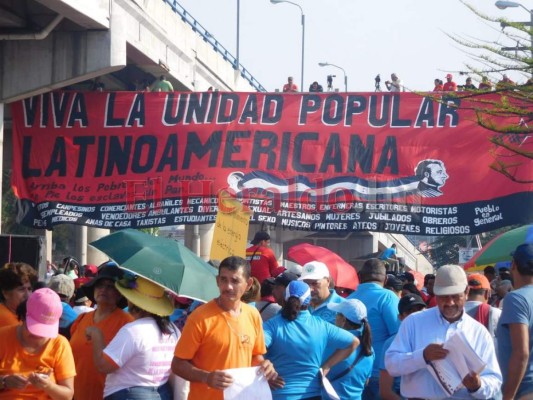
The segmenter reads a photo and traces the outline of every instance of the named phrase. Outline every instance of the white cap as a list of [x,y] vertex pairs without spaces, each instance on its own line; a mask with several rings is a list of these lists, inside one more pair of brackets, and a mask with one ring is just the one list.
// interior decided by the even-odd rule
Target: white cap
[[330,273],[328,268],[324,263],[317,261],[313,261],[306,263],[303,267],[302,273],[299,280],[307,280],[305,279],[313,280],[317,280],[330,277]]
[[464,293],[468,285],[466,274],[464,270],[461,266],[449,264],[441,267],[437,270],[433,290],[435,295],[439,296],[444,295],[451,295]]
[[362,324],[362,320],[367,318],[367,309],[365,305],[360,300],[356,299],[347,299],[336,304],[332,302],[327,303],[327,307],[331,310],[340,313],[346,317],[350,321],[357,324]]

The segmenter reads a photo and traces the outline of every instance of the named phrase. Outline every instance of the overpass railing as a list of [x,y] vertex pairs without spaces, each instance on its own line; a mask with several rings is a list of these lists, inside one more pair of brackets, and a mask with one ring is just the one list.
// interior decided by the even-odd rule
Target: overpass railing
[[174,12],[180,15],[181,19],[191,27],[193,31],[197,33],[202,37],[204,41],[210,43],[215,51],[221,55],[225,60],[231,64],[233,68],[239,70],[242,77],[248,81],[252,87],[253,87],[258,91],[265,92],[266,90],[243,65],[239,63],[237,59],[213,36],[193,17],[175,0],[162,0],[166,3],[169,4]]

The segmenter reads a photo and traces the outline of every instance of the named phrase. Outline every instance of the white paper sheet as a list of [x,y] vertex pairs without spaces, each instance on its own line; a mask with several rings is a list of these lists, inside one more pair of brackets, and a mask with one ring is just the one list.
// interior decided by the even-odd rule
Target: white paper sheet
[[450,396],[462,386],[462,380],[468,373],[473,372],[479,373],[484,369],[486,365],[474,351],[462,333],[459,331],[452,335],[444,345],[444,348],[449,351],[448,355],[444,359],[432,361],[428,366],[429,371],[440,385]]
[[324,388],[326,393],[330,400],[340,400],[340,398],[331,384],[329,380],[324,374],[322,368],[320,368],[321,380],[322,378],[322,384]]
[[233,384],[224,390],[224,400],[272,400],[272,395],[267,381],[263,375],[258,373],[259,367],[251,367],[249,368],[238,368],[225,370],[225,372],[231,375],[234,380]]

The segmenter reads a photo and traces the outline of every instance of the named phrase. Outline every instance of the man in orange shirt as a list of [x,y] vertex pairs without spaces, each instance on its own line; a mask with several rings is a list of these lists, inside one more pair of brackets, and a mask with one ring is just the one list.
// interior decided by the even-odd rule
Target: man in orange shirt
[[273,251],[270,247],[270,236],[268,232],[264,231],[258,231],[251,242],[252,246],[246,249],[246,259],[250,264],[252,277],[256,277],[261,284],[266,279],[272,277],[276,277],[283,272],[285,269],[279,266],[275,255]]
[[240,301],[241,297],[252,285],[249,265],[244,258],[232,256],[221,261],[217,282],[220,292],[219,297],[197,308],[188,318],[183,330],[181,338],[176,347],[172,364],[172,371],[179,376],[191,382],[189,399],[215,400],[223,400],[223,390],[233,384],[233,377],[223,370],[233,368],[241,368],[259,366],[267,380],[272,381],[278,377],[271,362],[263,357],[266,350],[260,314],[256,308]]

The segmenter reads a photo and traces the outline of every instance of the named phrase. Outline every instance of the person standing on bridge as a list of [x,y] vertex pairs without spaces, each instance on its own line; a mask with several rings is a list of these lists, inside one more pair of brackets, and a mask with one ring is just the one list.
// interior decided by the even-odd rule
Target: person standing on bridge
[[174,91],[173,87],[170,81],[167,80],[165,75],[161,75],[159,79],[154,83],[152,87],[152,91],[157,92],[169,92]]

